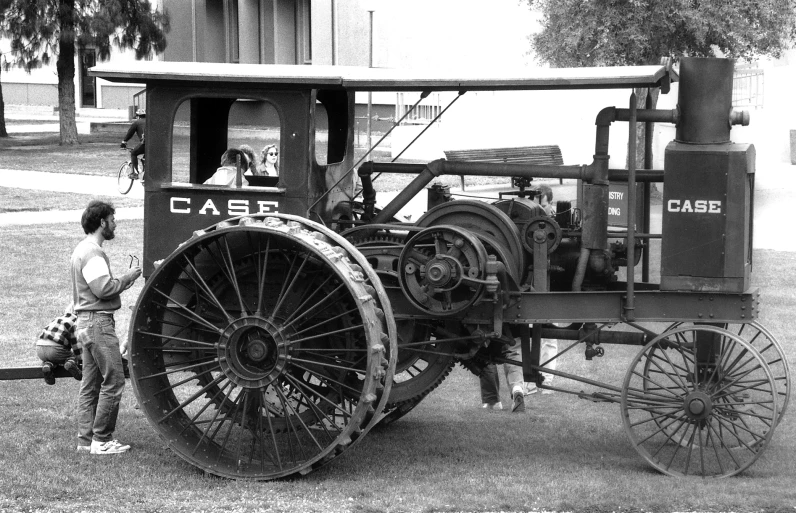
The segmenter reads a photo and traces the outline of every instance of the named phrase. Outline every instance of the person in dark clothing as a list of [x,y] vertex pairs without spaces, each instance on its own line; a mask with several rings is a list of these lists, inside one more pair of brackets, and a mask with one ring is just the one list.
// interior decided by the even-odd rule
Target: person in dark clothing
[[143,108],[139,108],[136,112],[136,118],[131,124],[121,144],[121,148],[127,148],[127,143],[134,135],[138,136],[140,143],[131,152],[131,166],[133,170],[134,178],[138,178],[138,156],[145,154],[145,139],[146,113]]

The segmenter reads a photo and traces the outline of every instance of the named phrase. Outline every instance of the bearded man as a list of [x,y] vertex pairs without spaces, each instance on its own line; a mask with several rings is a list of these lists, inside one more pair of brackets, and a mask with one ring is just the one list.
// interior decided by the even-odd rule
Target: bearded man
[[122,356],[126,351],[127,342],[120,343],[115,331],[114,312],[121,307],[120,294],[132,285],[142,272],[139,266],[133,267],[117,280],[111,273],[109,260],[102,247],[104,242],[114,238],[116,229],[115,210],[111,204],[95,200],[89,203],[82,216],[81,223],[86,236],[76,247],[71,258],[72,293],[77,319],[75,334],[83,356],[83,372],[78,401],[78,440],[77,451],[99,455],[124,453],[129,450],[131,446],[122,444],[113,438],[125,381]]

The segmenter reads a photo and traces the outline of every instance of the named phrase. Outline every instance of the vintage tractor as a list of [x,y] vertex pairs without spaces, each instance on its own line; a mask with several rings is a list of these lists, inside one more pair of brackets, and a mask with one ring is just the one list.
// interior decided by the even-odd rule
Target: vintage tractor
[[[718,59],[683,59],[676,74],[670,66],[525,70],[501,76],[448,75],[361,68],[145,62],[93,68],[92,75],[112,81],[146,83],[147,153],[143,265],[146,279],[130,324],[132,382],[140,406],[153,427],[176,454],[209,473],[232,478],[269,479],[311,472],[359,441],[375,424],[392,422],[406,414],[446,378],[457,361],[478,375],[489,362],[503,362],[501,348],[521,339],[523,375],[544,389],[540,348],[543,337],[572,342],[559,355],[583,343],[587,359],[602,354],[604,344],[639,345],[622,384],[612,385],[558,371],[549,373],[593,386],[597,391],[572,393],[620,405],[624,427],[637,451],[655,468],[670,475],[731,476],[750,466],[767,446],[789,400],[789,370],[779,342],[757,322],[760,293],[751,287],[755,147],[730,141],[731,125],[748,122],[748,115],[731,109],[733,61]],[[597,117],[594,159],[590,165],[567,165],[439,160],[425,163],[354,161],[356,91],[473,91],[659,88],[664,93],[679,79],[677,110],[638,109],[633,94],[628,108],[605,107]],[[240,176],[232,187],[204,185],[229,143],[233,115],[266,105],[277,118],[281,168],[278,178]],[[629,153],[635,155],[636,123],[675,123],[677,138],[666,147],[664,170],[638,169],[631,159],[627,169],[609,169],[609,128],[619,120],[630,124]],[[507,177],[517,186],[510,195],[485,201],[430,194],[427,211],[413,223],[399,220],[399,210],[442,175]],[[577,179],[577,197],[560,204],[552,218],[527,194],[538,178]],[[609,190],[614,183],[626,183],[628,206],[626,229],[608,229]],[[373,183],[379,173],[409,174],[415,178],[381,209]],[[650,183],[665,182],[661,234],[650,233]],[[660,280],[649,280],[650,241],[660,239]],[[188,135],[188,147],[177,148],[181,129]],[[641,282],[632,270],[641,262]]]

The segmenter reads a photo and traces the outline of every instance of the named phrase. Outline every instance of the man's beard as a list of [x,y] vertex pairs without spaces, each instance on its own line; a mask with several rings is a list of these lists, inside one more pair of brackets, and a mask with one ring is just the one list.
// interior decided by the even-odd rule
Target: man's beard
[[112,230],[110,228],[107,224],[103,229],[102,231],[102,235],[105,240],[112,240],[115,236],[115,232]]

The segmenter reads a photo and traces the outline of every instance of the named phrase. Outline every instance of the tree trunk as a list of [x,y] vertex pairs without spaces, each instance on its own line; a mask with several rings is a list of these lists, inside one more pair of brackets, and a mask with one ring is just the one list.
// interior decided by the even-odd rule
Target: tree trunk
[[75,29],[74,20],[75,0],[59,0],[59,23],[60,27],[59,50],[57,62],[59,110],[60,128],[60,145],[70,145],[78,143],[78,137],[75,119],[75,89],[74,85],[75,71],[74,59],[75,55]]
[[[0,137],[8,137],[5,121],[4,112],[4,103],[2,91],[2,83],[0,83]],[[2,71],[2,67],[0,67],[0,74]]]
[[[646,123],[638,122],[636,126],[636,169],[645,169],[645,127]],[[652,100],[650,108],[655,110],[660,90],[657,88],[652,89],[642,88],[635,88],[636,98],[636,105],[637,109],[644,109],[646,105],[647,95],[648,90],[651,94]],[[651,168],[653,156],[651,150],[648,159]],[[649,123],[650,130],[654,132],[654,123]],[[628,164],[630,157],[628,154]]]

